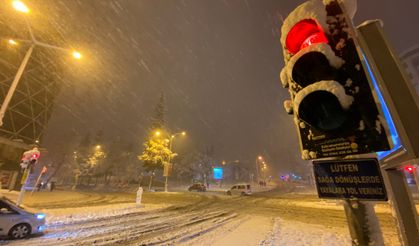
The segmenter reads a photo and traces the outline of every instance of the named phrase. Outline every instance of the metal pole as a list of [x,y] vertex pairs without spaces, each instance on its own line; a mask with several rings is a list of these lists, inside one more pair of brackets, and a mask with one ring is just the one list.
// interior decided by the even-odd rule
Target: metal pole
[[29,179],[30,173],[30,167],[28,166],[24,171],[24,175],[26,175],[25,179],[22,185],[18,198],[16,202],[17,207],[18,206],[22,203],[24,194],[25,192],[26,185]]
[[390,202],[390,206],[392,210],[392,215],[395,216],[398,233],[402,245],[410,246],[417,245],[419,238],[419,227],[417,214],[414,202],[410,191],[407,185],[405,177],[402,170],[396,169],[386,169],[383,173],[383,177],[387,187],[389,195]]
[[[169,146],[170,154],[168,158],[168,164],[165,165],[170,165],[171,160],[172,144],[172,140],[174,139],[174,135],[173,138],[171,135],[170,137]],[[167,175],[165,178],[165,192],[168,192],[168,179],[169,169]],[[166,167],[168,168],[171,166]]]
[[34,187],[31,192],[31,196],[32,196],[40,181],[43,174],[42,172],[41,172],[37,179],[35,184]]
[[0,109],[0,126],[4,125],[3,124],[3,119],[7,108],[15,91],[18,84],[22,75],[31,55],[33,50],[36,44],[32,44],[26,54],[18,70],[6,96],[2,105]]
[[259,179],[259,173],[258,160],[258,156],[256,159],[256,179],[255,177],[256,183],[258,183]]
[[352,240],[352,245],[384,245],[384,242],[377,217],[375,216],[373,205],[367,202],[361,202],[355,199],[354,200],[344,199],[344,208],[347,219],[349,229]]
[[378,81],[378,85],[393,119],[398,134],[401,140],[403,151],[395,151],[393,155],[389,155],[384,159],[380,163],[383,170],[383,177],[388,191],[392,214],[395,218],[399,236],[402,244],[408,246],[417,245],[419,238],[419,221],[416,209],[411,192],[408,186],[403,171],[400,169],[406,161],[412,162],[417,161],[419,154],[419,133],[417,130],[417,123],[419,119],[418,108],[418,101],[414,95],[411,85],[404,73],[397,55],[389,44],[388,40],[379,21],[369,21],[358,27],[359,41],[370,66],[372,72]]
[[414,168],[413,172],[415,183],[416,183],[416,187],[419,192],[419,169],[418,171],[419,167],[419,166],[415,165],[413,166]]

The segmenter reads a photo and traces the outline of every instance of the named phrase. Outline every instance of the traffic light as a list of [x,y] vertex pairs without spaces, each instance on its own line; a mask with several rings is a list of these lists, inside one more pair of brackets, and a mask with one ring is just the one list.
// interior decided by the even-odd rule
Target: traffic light
[[295,122],[298,130],[303,159],[313,159],[353,155],[388,150],[390,146],[386,132],[386,122],[379,112],[367,77],[362,66],[361,60],[358,55],[356,41],[353,35],[353,28],[350,18],[342,5],[341,1],[331,0],[332,1],[311,0],[297,7],[284,21],[281,32],[281,43],[283,47],[285,66],[281,72],[281,83],[289,90],[291,99],[283,103],[287,112],[294,115]]
[[20,164],[21,168],[25,169],[31,167],[37,163],[39,158],[40,158],[40,151],[38,150],[39,149],[35,147],[31,150],[29,150],[23,153],[22,159]]
[[415,169],[415,167],[413,166],[405,166],[404,169],[406,171],[411,174],[412,174]]
[[32,151],[32,153],[30,159],[30,163],[34,165],[35,164],[37,163],[40,156],[40,154],[38,150],[34,148]]

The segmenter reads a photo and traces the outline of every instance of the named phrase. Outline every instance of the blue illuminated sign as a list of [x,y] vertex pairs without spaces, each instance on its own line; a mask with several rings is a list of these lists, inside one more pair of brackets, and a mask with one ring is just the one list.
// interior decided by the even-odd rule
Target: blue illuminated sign
[[213,178],[217,180],[219,180],[223,179],[223,168],[221,167],[217,167],[213,168]]
[[393,143],[393,147],[392,149],[387,151],[377,152],[378,159],[380,160],[387,156],[401,147],[402,145],[393,121],[384,99],[378,86],[378,84],[375,77],[365,56],[364,54],[363,56],[367,69],[373,84],[375,90],[377,94],[384,117],[387,122],[389,128],[389,132],[391,136],[391,139]]

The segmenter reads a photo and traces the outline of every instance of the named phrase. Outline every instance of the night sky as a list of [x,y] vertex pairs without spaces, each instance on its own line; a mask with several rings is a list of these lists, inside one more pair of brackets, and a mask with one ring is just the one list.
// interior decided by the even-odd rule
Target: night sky
[[[212,145],[215,149],[215,157],[219,160],[239,160],[253,162],[258,153],[267,156],[268,162],[279,171],[292,170],[298,171],[308,162],[301,161],[296,133],[291,116],[285,113],[282,104],[288,97],[288,92],[280,86],[279,73],[283,65],[282,49],[279,42],[281,19],[303,1],[281,0],[108,0],[34,0],[27,1],[34,14],[28,18],[40,40],[78,49],[85,55],[79,64],[63,59],[63,90],[59,97],[43,142],[50,152],[62,151],[64,147],[69,151],[88,132],[104,131],[106,142],[119,137],[124,141],[134,143],[139,152],[150,123],[150,117],[161,93],[165,93],[167,110],[167,125],[173,132],[183,130],[188,131],[188,138],[176,140],[175,150],[186,152]],[[418,20],[411,21],[419,9],[419,2],[415,0],[392,1],[388,0],[359,1],[355,24],[359,24],[364,20],[381,18],[385,24],[384,28],[397,52],[401,52],[419,42]],[[15,25],[25,26],[17,21]]]

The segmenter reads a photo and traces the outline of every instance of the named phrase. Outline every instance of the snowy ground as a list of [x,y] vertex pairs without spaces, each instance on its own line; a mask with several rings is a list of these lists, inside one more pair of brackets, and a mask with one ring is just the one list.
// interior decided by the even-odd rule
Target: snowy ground
[[[25,199],[26,205],[32,209],[45,212],[47,216],[47,234],[18,241],[2,241],[1,244],[18,245],[109,245],[117,244],[128,245],[291,245],[295,246],[326,245],[351,245],[345,217],[340,203],[330,200],[318,200],[312,192],[301,192],[289,193],[276,191],[260,193],[250,197],[231,197],[212,192],[203,193],[167,192],[144,193],[144,207],[137,207],[133,201],[135,197],[133,194],[119,193],[99,193],[59,191],[50,193],[39,193]],[[388,206],[382,202],[376,206],[385,239],[386,245],[399,245]],[[13,198],[17,194],[6,192],[7,196]]]

